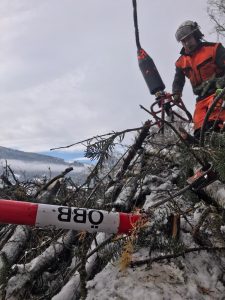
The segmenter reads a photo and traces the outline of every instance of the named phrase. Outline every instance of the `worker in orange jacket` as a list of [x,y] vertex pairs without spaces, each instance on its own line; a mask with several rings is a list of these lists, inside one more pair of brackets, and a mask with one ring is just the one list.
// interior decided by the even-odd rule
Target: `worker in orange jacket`
[[[193,118],[194,126],[194,130],[195,137],[199,138],[200,130],[208,109],[213,101],[217,89],[225,88],[225,48],[219,43],[215,43],[203,42],[203,35],[198,24],[192,21],[185,21],[178,28],[175,35],[178,42],[181,42],[183,47],[180,53],[181,55],[176,62],[176,70],[172,88],[174,95],[174,100],[178,102],[182,94],[183,89],[185,82],[185,76],[190,80],[195,95],[197,96],[195,110]],[[225,110],[221,109],[222,100],[221,100],[208,119],[207,130],[211,128],[216,131],[219,131],[222,127],[225,120]]]

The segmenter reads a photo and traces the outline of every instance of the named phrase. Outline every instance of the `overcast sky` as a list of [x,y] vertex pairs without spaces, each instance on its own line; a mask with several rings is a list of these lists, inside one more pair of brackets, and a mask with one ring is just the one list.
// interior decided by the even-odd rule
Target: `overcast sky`
[[[139,103],[148,108],[155,98],[150,94],[139,70],[137,62],[133,20],[132,0],[0,0],[0,145],[26,151],[47,151],[53,147],[67,145],[94,135],[141,126],[149,117],[144,111],[139,108]],[[166,85],[166,90],[170,93],[175,69],[174,64],[179,55],[180,45],[176,42],[174,34],[180,23],[188,19],[194,20],[198,22],[208,41],[216,41],[216,35],[212,34],[213,26],[209,19],[206,10],[207,0],[137,0],[139,26],[141,45],[153,59]],[[194,100],[189,85],[186,86],[183,99],[193,114]]]

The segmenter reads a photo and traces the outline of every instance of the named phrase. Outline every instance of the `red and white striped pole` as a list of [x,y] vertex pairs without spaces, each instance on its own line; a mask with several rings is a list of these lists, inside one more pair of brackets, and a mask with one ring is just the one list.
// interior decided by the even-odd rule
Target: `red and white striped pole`
[[115,233],[122,233],[126,234],[130,232],[134,226],[136,222],[142,218],[142,216],[137,214],[132,214],[117,212],[109,212],[101,210],[72,207],[52,205],[26,202],[11,200],[0,199],[0,223],[23,225],[27,225],[44,228],[66,229],[70,229],[78,231]]

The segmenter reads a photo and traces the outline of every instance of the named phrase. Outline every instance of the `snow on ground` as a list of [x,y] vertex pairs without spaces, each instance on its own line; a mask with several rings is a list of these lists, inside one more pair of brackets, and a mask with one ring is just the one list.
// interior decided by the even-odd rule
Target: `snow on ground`
[[[119,270],[118,263],[109,263],[103,271],[96,275],[94,279],[88,282],[88,295],[87,300],[106,300],[110,299],[121,300],[136,299],[149,300],[170,300],[193,299],[198,300],[225,299],[225,287],[222,281],[225,279],[224,270],[225,263],[223,266],[219,264],[215,256],[204,251],[200,253],[192,253],[185,255],[185,258],[178,258],[168,263],[163,261],[159,263],[153,263],[149,268],[145,265],[134,268],[129,268],[123,272]],[[143,259],[148,256],[147,250],[144,256],[143,249],[134,255],[134,259]]]
[[[145,300],[181,300],[185,299],[196,300],[209,300],[216,299],[220,300],[225,299],[225,259],[222,253],[212,253],[205,251],[188,253],[184,257],[180,256],[174,259],[154,262],[149,266],[145,265],[133,268],[128,268],[124,271],[120,271],[119,265],[118,261],[108,263],[108,265],[87,284],[88,290],[87,300],[134,300],[138,299]],[[143,187],[152,191],[146,197],[146,201],[144,207],[146,210],[162,197],[162,192],[166,190],[174,191],[178,188],[172,184],[172,177],[170,173],[164,178],[161,176],[146,176]],[[183,242],[186,248],[201,247],[194,242],[189,223],[185,218],[181,217],[181,222],[180,241]],[[194,227],[197,223],[205,208],[204,203],[198,202],[193,214],[187,217]],[[156,221],[162,223],[165,221],[166,206],[155,210],[154,214],[151,218],[151,222]],[[132,260],[135,261],[149,258],[149,249],[142,248],[133,254]],[[182,196],[177,199],[181,209],[186,210],[190,204]],[[163,253],[152,253],[153,257],[163,255]]]

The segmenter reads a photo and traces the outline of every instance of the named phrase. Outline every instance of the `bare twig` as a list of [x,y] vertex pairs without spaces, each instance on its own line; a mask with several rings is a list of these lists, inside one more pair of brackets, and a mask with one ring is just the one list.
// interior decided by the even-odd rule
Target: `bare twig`
[[57,147],[49,149],[52,151],[52,150],[56,150],[60,149],[69,148],[76,145],[81,144],[92,141],[92,140],[109,136],[111,137],[112,136],[118,136],[129,132],[141,130],[144,127],[143,126],[139,127],[130,129],[128,129],[118,132],[113,132],[100,135],[95,136],[90,138],[88,138],[84,140],[77,142],[74,143],[66,146]]
[[65,169],[62,173],[58,175],[53,178],[47,183],[39,190],[38,190],[34,196],[36,198],[40,193],[48,188],[52,183],[61,178],[62,178],[68,173],[73,170],[73,167],[68,167],[70,168]]
[[186,254],[194,252],[205,251],[224,251],[225,249],[225,247],[211,247],[203,246],[205,247],[194,248],[190,248],[176,254],[164,255],[163,255],[153,258],[150,257],[146,259],[137,261],[132,261],[130,265],[132,267],[136,266],[140,266],[144,264],[146,264],[163,260],[167,259],[172,259],[180,256],[184,256]]
[[[194,152],[190,147],[189,143],[184,139],[183,138],[174,126],[169,122],[158,117],[155,117],[159,120],[164,123],[173,130],[176,135],[178,136],[181,141],[186,147],[188,150],[196,160],[198,162],[203,166],[205,165],[205,162],[200,159]],[[150,111],[141,105],[140,106],[140,107],[150,114],[151,114]]]

